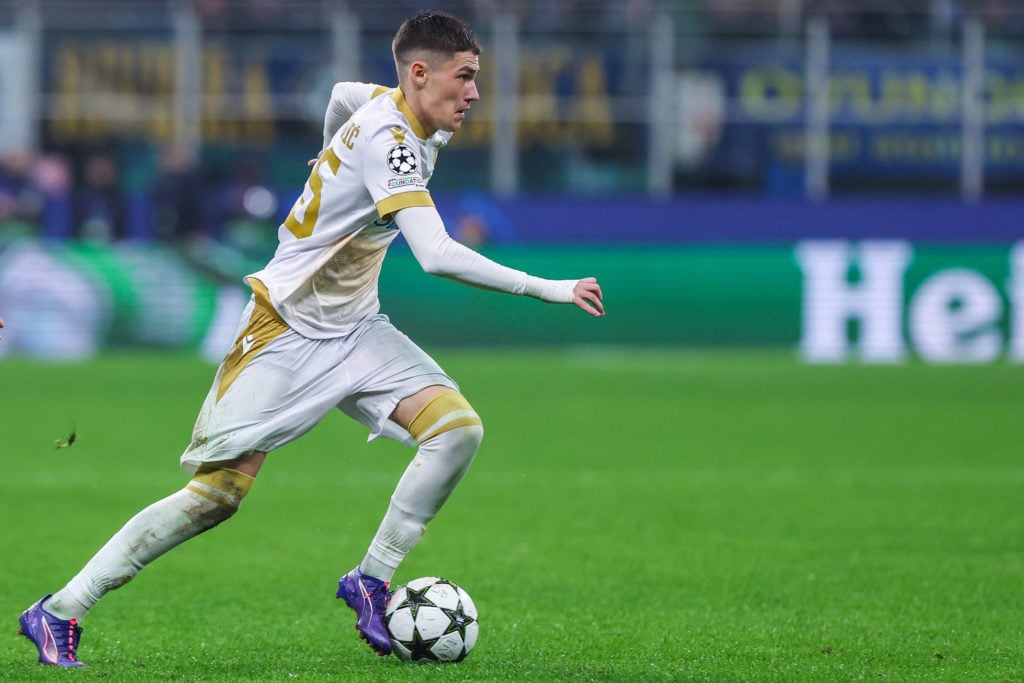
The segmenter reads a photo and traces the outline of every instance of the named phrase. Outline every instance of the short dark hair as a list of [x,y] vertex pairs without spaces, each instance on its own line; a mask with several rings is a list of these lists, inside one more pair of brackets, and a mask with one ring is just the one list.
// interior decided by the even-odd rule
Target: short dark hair
[[460,19],[441,11],[431,10],[423,10],[404,22],[397,31],[392,45],[394,56],[399,62],[408,63],[413,53],[419,51],[429,51],[451,56],[457,53],[469,51],[479,56],[482,49],[472,28]]

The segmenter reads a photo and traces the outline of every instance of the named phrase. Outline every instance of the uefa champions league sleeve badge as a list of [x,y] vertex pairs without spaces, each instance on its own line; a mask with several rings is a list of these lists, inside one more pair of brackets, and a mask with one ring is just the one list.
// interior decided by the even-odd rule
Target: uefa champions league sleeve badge
[[417,158],[415,154],[410,148],[403,144],[399,144],[390,148],[387,153],[387,164],[392,173],[399,175],[410,175],[416,172],[418,168]]

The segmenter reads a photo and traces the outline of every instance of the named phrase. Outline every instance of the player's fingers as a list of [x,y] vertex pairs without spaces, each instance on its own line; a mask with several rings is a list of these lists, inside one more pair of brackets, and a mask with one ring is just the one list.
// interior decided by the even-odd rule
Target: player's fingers
[[577,293],[585,291],[597,291],[600,297],[600,287],[597,283],[596,278],[592,277],[585,278],[582,278],[576,281],[573,291]]
[[594,278],[586,278],[577,282],[577,289],[581,296],[585,294],[594,298],[600,302],[603,298],[602,291],[600,286]]
[[593,293],[588,291],[577,295],[574,300],[577,306],[586,312],[596,317],[600,317],[604,315],[604,307],[600,298],[593,295]]

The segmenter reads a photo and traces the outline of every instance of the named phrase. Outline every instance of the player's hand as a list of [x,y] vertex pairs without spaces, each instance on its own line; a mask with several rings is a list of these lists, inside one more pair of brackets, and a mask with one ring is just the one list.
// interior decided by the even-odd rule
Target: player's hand
[[604,316],[605,312],[602,300],[602,293],[595,277],[582,278],[577,282],[573,290],[573,303],[586,312],[596,317],[600,317]]
[[[0,318],[0,328],[4,328],[4,324],[2,318]],[[2,340],[2,338],[4,337],[0,336],[0,340]]]
[[309,167],[313,167],[319,160],[322,155],[322,150],[317,156],[307,162],[307,166]]

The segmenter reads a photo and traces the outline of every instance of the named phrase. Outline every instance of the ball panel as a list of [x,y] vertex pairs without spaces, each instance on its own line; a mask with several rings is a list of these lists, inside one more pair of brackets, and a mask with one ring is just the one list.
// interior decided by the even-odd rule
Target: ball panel
[[386,624],[392,638],[401,642],[413,640],[416,623],[411,611],[403,608],[386,617]]
[[451,584],[442,580],[430,587],[426,594],[429,599],[437,606],[446,609],[454,609],[458,606],[460,598],[459,594]]
[[412,652],[400,642],[392,640],[392,652],[397,658],[403,661],[412,661]]
[[405,585],[406,588],[410,588],[416,590],[420,590],[440,581],[440,577],[423,577],[412,580]]
[[475,646],[479,631],[479,626],[478,622],[474,621],[465,627],[464,642],[465,650],[467,655]]
[[417,611],[415,622],[416,628],[420,635],[425,640],[438,638],[446,632],[451,624],[451,619],[442,609],[437,607],[421,606]]
[[446,634],[440,637],[435,644],[431,646],[431,650],[438,660],[443,661],[461,661],[464,656],[463,639],[459,633],[455,632]]
[[468,593],[460,587],[457,588],[461,603],[463,612],[474,620],[478,618],[478,611],[474,602]]

